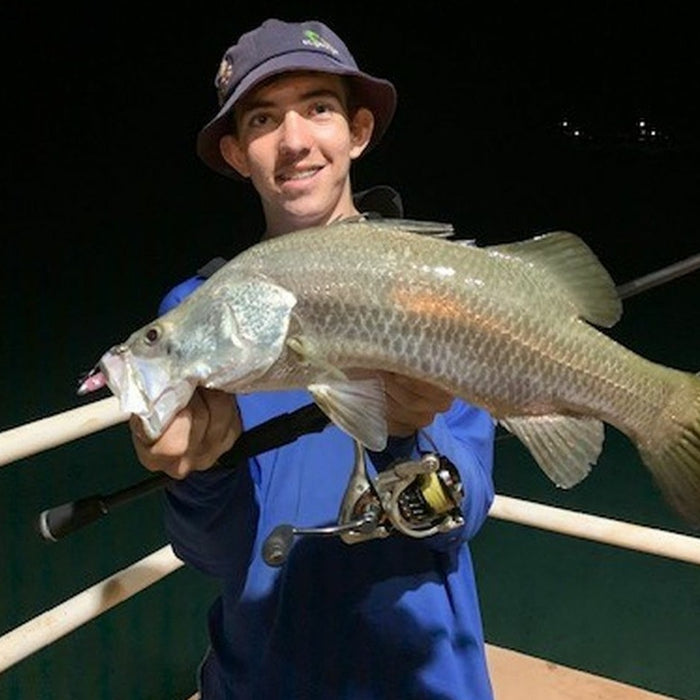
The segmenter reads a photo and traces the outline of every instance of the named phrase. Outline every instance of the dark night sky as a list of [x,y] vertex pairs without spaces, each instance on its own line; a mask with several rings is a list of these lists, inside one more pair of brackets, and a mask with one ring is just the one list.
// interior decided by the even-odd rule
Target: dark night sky
[[[357,165],[355,185],[393,184],[401,191],[409,216],[453,221],[463,237],[475,238],[482,244],[524,238],[547,229],[566,228],[584,236],[620,283],[697,252],[698,105],[696,33],[689,9],[672,14],[667,11],[569,9],[543,15],[441,10],[427,14],[377,3],[347,4],[341,11],[320,3],[290,4],[284,14],[276,4],[244,10],[186,3],[180,9],[168,4],[136,10],[120,5],[100,7],[100,12],[58,8],[40,12],[29,5],[14,11],[4,8],[3,151],[2,263],[5,328],[38,355],[50,344],[53,352],[73,354],[77,372],[86,368],[105,348],[150,318],[163,291],[215,255],[230,255],[255,238],[260,224],[258,204],[250,189],[208,171],[193,154],[196,132],[215,112],[213,77],[222,54],[234,37],[268,17],[323,19],[347,40],[362,68],[395,81],[400,103],[392,129],[382,144]],[[636,142],[636,123],[642,117],[664,137],[649,147]],[[584,132],[581,139],[566,137],[559,125],[565,119]]]

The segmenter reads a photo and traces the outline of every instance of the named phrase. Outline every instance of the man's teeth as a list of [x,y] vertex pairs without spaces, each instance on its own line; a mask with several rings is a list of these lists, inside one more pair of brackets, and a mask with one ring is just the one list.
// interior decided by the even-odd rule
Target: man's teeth
[[285,181],[296,180],[300,180],[308,178],[312,176],[317,172],[316,168],[312,169],[299,172],[295,173],[282,175],[280,179]]

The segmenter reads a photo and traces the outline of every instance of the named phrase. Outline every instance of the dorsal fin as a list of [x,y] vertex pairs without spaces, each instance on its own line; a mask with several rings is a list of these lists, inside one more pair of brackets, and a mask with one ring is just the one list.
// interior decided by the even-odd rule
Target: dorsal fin
[[330,223],[329,226],[339,225],[342,226],[349,224],[361,224],[366,227],[370,227],[379,230],[399,230],[424,235],[442,238],[447,238],[454,235],[454,226],[450,223],[398,218],[366,218],[363,214],[337,219]]
[[441,238],[452,237],[455,233],[454,227],[451,223],[408,219],[392,219],[372,220],[371,223],[376,223],[380,226],[398,229],[422,235],[426,235]]
[[573,305],[578,315],[590,322],[602,327],[612,327],[619,319],[622,312],[622,304],[612,279],[596,256],[581,238],[572,233],[564,231],[555,231],[524,241],[492,246],[488,248],[501,254],[519,259],[536,269],[538,274],[545,273]]

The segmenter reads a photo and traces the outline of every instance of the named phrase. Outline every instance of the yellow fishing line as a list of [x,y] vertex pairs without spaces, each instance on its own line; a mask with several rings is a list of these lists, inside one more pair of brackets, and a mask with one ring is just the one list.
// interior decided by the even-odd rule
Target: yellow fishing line
[[426,501],[436,513],[446,512],[451,508],[451,504],[445,493],[441,483],[436,473],[433,472],[424,476],[421,485],[421,491]]

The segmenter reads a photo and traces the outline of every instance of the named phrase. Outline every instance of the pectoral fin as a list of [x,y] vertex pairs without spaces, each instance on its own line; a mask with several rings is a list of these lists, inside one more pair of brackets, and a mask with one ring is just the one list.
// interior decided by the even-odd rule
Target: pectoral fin
[[602,422],[590,417],[578,417],[558,415],[515,417],[500,420],[501,424],[524,443],[547,476],[559,487],[570,488],[584,479],[588,474],[600,455],[604,438],[604,426]]
[[385,448],[388,437],[385,397],[382,381],[376,378],[357,380],[335,380],[309,385],[308,389],[318,405],[335,424],[371,450],[380,451]]

